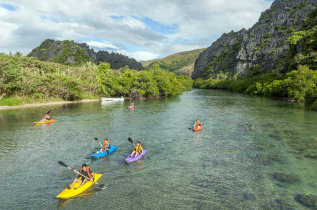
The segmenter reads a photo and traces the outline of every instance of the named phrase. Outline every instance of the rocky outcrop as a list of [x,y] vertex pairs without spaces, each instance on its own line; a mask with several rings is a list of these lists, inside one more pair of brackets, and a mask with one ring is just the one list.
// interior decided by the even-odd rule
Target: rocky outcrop
[[221,72],[228,72],[232,75],[238,74],[253,73],[257,71],[266,72],[274,69],[281,72],[284,72],[289,70],[285,60],[290,49],[286,41],[292,33],[298,30],[303,24],[304,20],[307,16],[317,5],[317,0],[277,0],[272,3],[270,8],[262,13],[257,23],[251,28],[247,30],[243,29],[237,32],[231,32],[223,35],[208,48],[200,54],[195,63],[194,71],[192,75],[192,79],[201,78],[208,78]]
[[133,69],[140,70],[144,69],[141,63],[138,62],[134,59],[118,53],[109,53],[106,51],[100,51],[96,53],[92,48],[91,50],[86,43],[77,43],[73,41],[66,40],[62,41],[57,41],[50,39],[46,39],[48,40],[43,41],[40,46],[32,50],[32,52],[27,56],[36,57],[40,60],[56,62],[64,64],[73,65],[79,65],[90,61],[98,64],[102,62],[106,62],[109,63],[112,69],[118,69],[127,66]]
[[295,200],[303,205],[307,207],[309,207],[313,209],[316,209],[317,207],[317,196],[313,195],[300,194],[296,194],[298,195],[295,195]]
[[98,65],[101,62],[105,62],[109,63],[112,69],[118,69],[123,67],[128,66],[133,69],[140,70],[144,69],[141,63],[137,62],[136,60],[120,54],[112,52],[113,53],[109,53],[106,51],[100,51],[95,54]]
[[299,176],[292,174],[276,173],[275,173],[271,175],[273,179],[277,180],[283,183],[288,183],[292,184],[300,181]]

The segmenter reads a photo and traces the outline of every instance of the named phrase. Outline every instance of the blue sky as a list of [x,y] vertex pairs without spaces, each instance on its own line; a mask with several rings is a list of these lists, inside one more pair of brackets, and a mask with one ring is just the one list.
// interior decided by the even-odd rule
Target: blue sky
[[1,6],[2,7],[7,10],[12,11],[18,10],[17,9],[17,7],[13,5],[9,4],[2,3]]
[[66,40],[73,40],[77,42],[85,42],[96,50],[106,50],[121,53],[140,61],[163,57],[175,53],[209,46],[224,33],[250,27],[256,23],[261,13],[270,7],[272,1],[262,0],[198,0],[194,1],[188,0],[171,1],[163,0],[158,1],[148,0],[123,0],[109,1],[99,0],[83,1],[79,4],[76,0],[63,1],[59,0],[49,0],[45,1],[35,0],[24,1],[20,0],[12,0],[0,3],[0,52],[21,52],[26,55],[46,39]]

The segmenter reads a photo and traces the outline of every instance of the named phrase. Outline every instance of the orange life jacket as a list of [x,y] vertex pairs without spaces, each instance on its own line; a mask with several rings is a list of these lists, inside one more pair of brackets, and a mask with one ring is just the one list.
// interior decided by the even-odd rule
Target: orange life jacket
[[[90,167],[86,167],[87,173],[90,179],[92,178],[92,174],[90,172]],[[83,171],[82,167],[81,170],[79,172],[81,173]]]

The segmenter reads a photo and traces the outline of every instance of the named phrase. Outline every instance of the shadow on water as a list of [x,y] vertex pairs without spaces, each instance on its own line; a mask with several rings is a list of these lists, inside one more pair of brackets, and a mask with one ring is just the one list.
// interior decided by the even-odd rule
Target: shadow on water
[[91,190],[89,190],[85,192],[80,194],[79,195],[72,198],[66,199],[59,199],[59,201],[57,205],[57,209],[61,209],[67,206],[67,204],[72,202],[72,200],[77,199],[79,199],[85,202],[89,202],[89,199],[91,199],[91,197],[95,192]]

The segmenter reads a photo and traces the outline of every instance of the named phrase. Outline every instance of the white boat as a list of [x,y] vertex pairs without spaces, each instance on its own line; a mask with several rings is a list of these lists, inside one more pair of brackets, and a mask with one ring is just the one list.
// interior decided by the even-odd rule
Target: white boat
[[112,102],[124,101],[124,98],[123,97],[119,98],[115,98],[102,97],[101,96],[102,102],[107,102],[114,101]]

